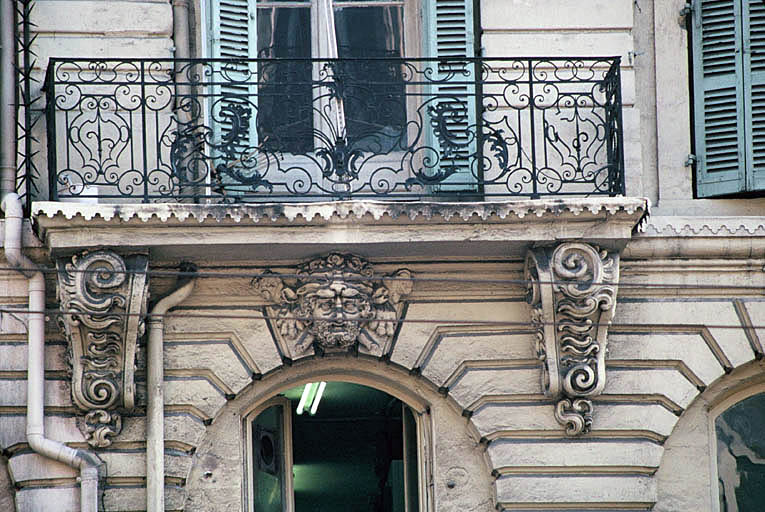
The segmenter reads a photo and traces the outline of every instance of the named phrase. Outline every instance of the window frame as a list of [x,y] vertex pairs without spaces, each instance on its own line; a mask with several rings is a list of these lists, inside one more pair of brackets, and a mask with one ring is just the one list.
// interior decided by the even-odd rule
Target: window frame
[[282,406],[282,428],[281,451],[284,468],[283,494],[285,503],[284,512],[294,512],[293,474],[291,470],[293,466],[292,453],[291,401],[285,397],[276,395],[243,414],[244,454],[243,476],[245,480],[243,487],[244,499],[248,511],[254,511],[254,458],[253,425],[257,417],[268,408],[275,406]]
[[[309,9],[309,20],[311,32],[311,59],[329,59],[334,58],[328,49],[331,39],[327,31],[330,26],[334,28],[334,5],[343,8],[358,8],[382,6],[402,6],[402,38],[401,59],[424,56],[428,47],[424,29],[427,24],[424,11],[424,3],[432,0],[303,0],[288,1],[268,0],[247,0],[250,19],[249,47],[256,49],[254,56],[251,51],[247,58],[257,58],[257,11],[262,8],[286,8]],[[204,57],[221,58],[220,49],[214,38],[221,39],[220,25],[214,21],[215,4],[221,0],[201,0],[204,2],[202,15],[204,19],[202,35]],[[315,161],[305,155],[290,153],[284,153],[283,168],[300,167],[312,168],[311,179],[329,189],[335,188],[334,184],[321,176],[321,171],[315,167]],[[403,152],[392,152],[373,156],[376,167],[395,167],[400,164]],[[414,118],[418,105],[416,97],[405,94],[404,107],[407,119]],[[329,133],[326,122],[314,108],[313,126],[320,134]],[[326,6],[333,14],[332,24],[322,23],[320,10]],[[318,61],[312,65],[312,80],[318,82],[320,73]],[[210,108],[204,108],[205,126],[211,125]],[[324,98],[318,106],[323,111],[329,103]],[[251,129],[252,133],[257,133],[256,121],[253,117]],[[319,139],[315,139],[314,148],[322,147],[322,143]],[[257,90],[251,90],[250,94],[257,99]],[[314,97],[318,92],[325,93],[313,87]],[[346,125],[346,117],[343,113],[342,125]],[[340,49],[336,47],[333,54],[337,55]],[[209,189],[211,183],[205,183]],[[220,85],[212,89],[218,90]],[[318,200],[324,199],[319,195]],[[250,88],[257,89],[257,85]]]

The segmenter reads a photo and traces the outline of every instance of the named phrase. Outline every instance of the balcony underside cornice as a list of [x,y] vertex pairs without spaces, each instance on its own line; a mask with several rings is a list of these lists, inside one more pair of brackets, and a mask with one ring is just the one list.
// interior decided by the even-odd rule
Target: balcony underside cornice
[[100,205],[54,202],[33,203],[33,217],[38,235],[54,254],[63,254],[92,246],[151,249],[154,258],[253,259],[297,259],[327,250],[340,249],[364,253],[369,257],[418,259],[480,257],[522,257],[528,247],[563,240],[587,241],[612,250],[621,250],[647,215],[648,204],[646,199],[617,197],[592,199],[550,199],[468,203],[352,201],[239,205],[160,204]]

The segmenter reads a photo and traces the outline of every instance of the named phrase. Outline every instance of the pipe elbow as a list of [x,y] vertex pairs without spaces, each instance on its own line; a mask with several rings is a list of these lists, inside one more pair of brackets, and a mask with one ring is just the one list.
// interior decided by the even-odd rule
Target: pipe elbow
[[85,450],[77,450],[76,452],[79,460],[83,478],[84,480],[86,473],[91,476],[95,474],[95,479],[98,479],[100,469],[103,465],[103,461],[93,453]]
[[23,208],[19,196],[15,192],[11,192],[4,195],[0,204],[0,208],[4,211],[5,217],[4,244],[3,244],[5,257],[11,266],[15,267],[27,277],[32,277],[37,270],[37,266],[28,258],[22,254],[22,238]]
[[43,273],[39,271],[33,273],[29,280],[28,287],[29,292],[33,293],[36,292],[45,294],[45,279]]
[[[196,277],[192,277],[189,281],[179,287],[170,294],[162,298],[152,309],[148,316],[150,321],[161,321],[163,315],[173,307],[184,301],[192,293],[196,281]],[[193,264],[188,264],[183,266],[182,271],[187,272],[192,272],[196,273],[197,269]]]
[[27,432],[27,440],[33,451],[41,455],[64,463],[71,467],[80,467],[81,463],[78,455],[78,451],[63,444],[44,437],[44,434],[36,432]]
[[6,219],[11,218],[23,218],[23,208],[18,194],[14,192],[11,192],[4,195],[0,204],[0,208],[4,211]]
[[4,196],[0,204],[5,216],[4,245],[6,259],[13,265],[18,267],[21,263],[21,253],[23,212],[19,197],[16,193],[9,193]]

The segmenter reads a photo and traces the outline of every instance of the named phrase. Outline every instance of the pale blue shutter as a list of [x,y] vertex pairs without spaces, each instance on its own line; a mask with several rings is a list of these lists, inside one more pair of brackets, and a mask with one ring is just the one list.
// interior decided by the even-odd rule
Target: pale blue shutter
[[746,113],[747,171],[747,189],[752,191],[765,189],[765,2],[761,0],[746,0],[746,7],[743,11],[744,57],[744,88]]
[[[449,133],[453,135],[457,147],[444,140],[445,133],[432,133],[430,145],[438,149],[440,156],[440,171],[445,172],[457,171],[438,186],[439,190],[446,192],[473,192],[477,190],[477,181],[471,166],[477,165],[476,157],[477,145],[473,137],[466,131],[470,128],[475,133],[476,117],[476,93],[474,67],[472,63],[455,64],[451,66],[446,62],[428,64],[437,68],[436,80],[444,80],[457,70],[457,75],[441,84],[434,85],[430,93],[443,98],[432,103],[434,109],[445,109],[459,114],[446,123]],[[427,57],[435,59],[446,58],[475,57],[473,21],[473,0],[430,0],[423,2],[425,9],[425,30]]]
[[212,57],[218,59],[232,59],[231,63],[213,63],[214,73],[211,77],[214,83],[210,89],[211,94],[209,109],[214,136],[214,142],[218,144],[231,133],[232,128],[231,115],[227,108],[237,105],[243,106],[249,116],[249,131],[237,140],[237,146],[240,151],[256,145],[255,110],[257,96],[256,73],[255,63],[250,63],[245,60],[254,57],[257,51],[257,41],[255,31],[255,2],[246,0],[213,0],[211,7],[211,19],[210,28]]
[[745,149],[744,136],[745,130],[742,43],[742,25],[741,0],[705,0],[694,3],[693,50],[694,82],[695,141],[697,159],[697,196],[704,197],[735,193],[745,189]]

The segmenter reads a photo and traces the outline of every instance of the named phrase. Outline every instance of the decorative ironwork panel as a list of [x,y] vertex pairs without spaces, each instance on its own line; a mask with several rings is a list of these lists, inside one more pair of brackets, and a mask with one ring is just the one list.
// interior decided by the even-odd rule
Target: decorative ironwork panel
[[17,119],[17,157],[16,190],[24,206],[25,215],[29,215],[32,198],[39,196],[39,170],[37,166],[40,140],[37,131],[37,124],[42,118],[41,93],[39,89],[39,79],[35,78],[35,69],[37,65],[37,57],[34,31],[37,26],[33,22],[35,4],[34,0],[15,0],[14,4],[16,19],[15,41],[17,53],[16,79],[18,104]]
[[552,248],[533,249],[528,252],[525,272],[529,285],[527,299],[532,308],[532,321],[537,327],[537,354],[543,365],[542,384],[546,395],[558,400],[555,409],[555,416],[558,422],[566,427],[567,434],[574,435],[585,433],[591,430],[593,407],[591,397],[601,394],[606,382],[605,363],[608,327],[615,313],[619,267],[619,255],[585,243],[566,242]]
[[339,59],[285,59],[171,60],[52,59],[46,77],[50,198],[164,202],[204,199],[229,202],[290,201],[320,199],[441,197],[448,199],[613,195],[624,194],[619,58],[402,59],[398,58]]
[[121,431],[121,411],[133,409],[135,405],[135,357],[138,338],[143,334],[148,294],[147,278],[148,258],[144,255],[121,256],[109,250],[89,251],[58,261],[58,292],[63,313],[58,318],[59,324],[68,338],[72,371],[72,396],[74,404],[85,413],[82,429],[90,445],[96,447],[105,447],[111,444],[111,438]]

